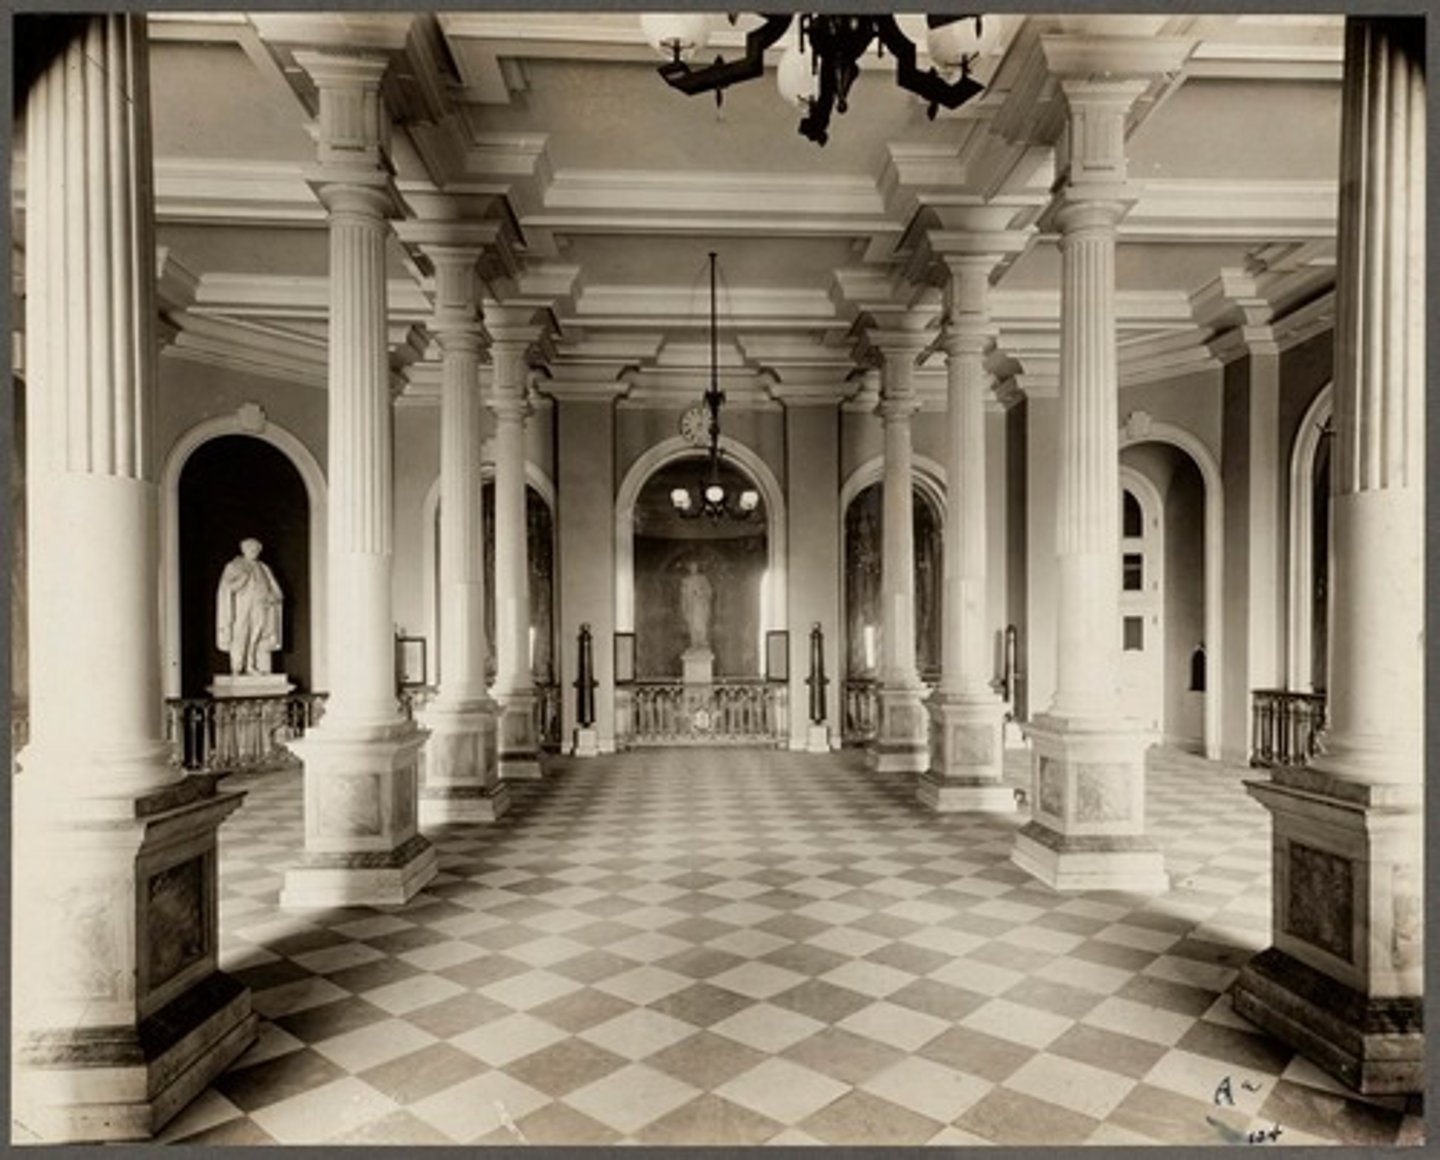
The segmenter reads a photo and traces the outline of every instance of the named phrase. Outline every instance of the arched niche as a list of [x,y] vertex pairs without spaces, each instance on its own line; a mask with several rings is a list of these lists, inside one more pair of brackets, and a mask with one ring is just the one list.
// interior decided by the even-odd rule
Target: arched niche
[[[309,685],[318,692],[328,689],[328,645],[326,628],[328,499],[325,475],[318,461],[299,437],[269,419],[257,404],[246,403],[231,414],[207,419],[184,432],[168,452],[161,473],[161,562],[163,686],[166,697],[180,697],[182,685],[182,615],[180,541],[180,482],[187,464],[196,451],[214,439],[241,435],[263,442],[281,452],[300,476],[308,503],[308,614],[287,594],[286,617],[307,616],[309,644]],[[274,564],[268,552],[263,558]]]
[[1222,697],[1216,675],[1224,672],[1223,634],[1222,630],[1224,502],[1223,486],[1218,462],[1203,441],[1187,430],[1171,423],[1153,419],[1142,412],[1133,412],[1122,425],[1119,434],[1120,449],[1151,441],[1172,445],[1184,452],[1199,470],[1204,484],[1204,636],[1208,670],[1212,675],[1204,706],[1204,755],[1213,760],[1220,759],[1223,715]]
[[[883,477],[883,457],[876,457],[859,466],[847,479],[841,488],[842,600],[845,628],[845,678],[873,676],[880,656]],[[912,463],[914,538],[916,660],[921,676],[931,680],[939,673],[943,638],[943,534],[946,506],[944,468],[927,457],[916,455]]]
[[[761,597],[761,631],[786,629],[788,616],[787,579],[788,539],[785,500],[778,481],[766,462],[746,445],[721,434],[719,443],[721,456],[748,478],[760,494],[767,525],[766,568]],[[636,504],[642,488],[657,471],[671,463],[696,457],[696,448],[678,435],[652,446],[634,462],[622,480],[615,499],[615,539],[616,547],[615,632],[634,632],[636,626],[634,551],[634,525]]]
[[1330,470],[1328,434],[1333,416],[1333,384],[1327,384],[1307,408],[1295,437],[1290,456],[1287,669],[1289,688],[1299,691],[1317,691],[1325,687],[1329,576],[1329,496]]
[[[556,491],[552,479],[540,468],[529,460],[525,464],[526,521],[531,630],[534,638],[535,680],[549,684],[558,679],[558,642],[555,637],[556,562],[558,558],[555,515]],[[428,490],[422,508],[422,575],[425,631],[433,658],[432,681],[442,679],[440,664],[440,479],[438,475]],[[489,677],[493,679],[495,650],[493,496],[494,464],[486,461],[482,466],[481,520],[485,560],[485,618]]]

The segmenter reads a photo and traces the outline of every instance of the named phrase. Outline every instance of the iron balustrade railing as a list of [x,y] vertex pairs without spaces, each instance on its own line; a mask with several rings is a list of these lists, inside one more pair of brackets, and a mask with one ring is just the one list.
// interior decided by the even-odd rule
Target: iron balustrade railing
[[616,686],[616,743],[625,748],[672,745],[782,745],[787,742],[789,729],[788,687],[785,682],[753,678],[721,678],[706,686],[688,686],[679,680],[645,679]]
[[559,684],[536,684],[535,689],[536,696],[535,707],[535,730],[541,749],[550,752],[558,752],[561,747],[561,730],[562,696]]
[[271,770],[286,766],[296,761],[284,744],[302,736],[322,717],[326,694],[294,692],[283,696],[222,698],[173,698],[166,701],[166,739],[172,744],[175,761],[187,771],[212,773]]
[[[842,744],[854,746],[868,745],[876,737],[879,721],[879,679],[875,677],[859,677],[851,676],[842,681]],[[925,690],[922,698],[927,699],[939,682],[941,674],[937,669],[924,669],[919,675]]]
[[874,739],[878,726],[878,680],[871,678],[847,677],[842,684],[842,743],[846,745],[865,745]]
[[1308,693],[1277,689],[1257,689],[1252,691],[1252,748],[1250,762],[1251,767],[1268,768],[1306,765],[1318,750],[1319,739],[1325,728],[1326,698],[1324,693]]

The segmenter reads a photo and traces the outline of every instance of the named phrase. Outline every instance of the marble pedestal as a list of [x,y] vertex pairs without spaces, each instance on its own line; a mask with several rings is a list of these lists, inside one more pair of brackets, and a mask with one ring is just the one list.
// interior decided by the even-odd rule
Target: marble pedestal
[[1122,722],[1038,715],[1027,728],[1033,746],[1032,820],[1017,833],[1011,861],[1057,891],[1117,890],[1138,893],[1163,893],[1169,885],[1160,850],[1144,833],[1145,736]]
[[207,688],[211,695],[217,699],[244,697],[271,697],[288,695],[295,687],[283,673],[271,674],[214,675],[212,682]]
[[992,696],[969,696],[938,693],[928,703],[930,718],[929,750],[930,766],[917,781],[917,801],[936,812],[1014,812],[1016,806],[1015,791],[1002,783],[1004,705]]
[[[147,1140],[200,1093],[255,1041],[257,1023],[246,987],[217,969],[216,840],[218,825],[240,804],[244,794],[216,791],[213,777],[193,776],[137,798],[85,800],[76,815],[44,820],[25,808],[25,833],[16,832],[15,967],[13,1114],[17,1131],[49,1143]],[[26,775],[42,792],[57,792],[35,774]]]
[[418,758],[427,734],[407,721],[371,727],[337,722],[328,717],[302,739],[288,744],[304,764],[306,842],[300,863],[287,871],[279,902],[285,909],[402,905],[437,873],[437,853],[417,829]]
[[1272,814],[1272,946],[1245,965],[1231,990],[1236,1012],[1286,1041],[1360,1093],[1380,1095],[1420,1092],[1424,1084],[1423,987],[1422,788],[1418,785],[1371,785],[1343,780],[1315,769],[1277,770],[1273,780],[1247,783],[1250,793]]
[[593,727],[578,727],[573,732],[572,755],[580,757],[591,757],[598,756],[600,752],[598,731]]
[[541,780],[542,772],[539,756],[539,739],[536,732],[535,717],[537,698],[533,691],[526,690],[499,694],[495,698],[500,707],[498,719],[498,770],[503,781]]
[[812,753],[830,753],[829,728],[823,723],[812,723],[808,726],[806,738],[806,751]]
[[682,654],[682,682],[687,686],[710,686],[713,682],[713,674],[714,652],[707,648],[687,648]]
[[923,701],[925,688],[918,686],[883,686],[877,691],[878,709],[877,733],[870,750],[869,765],[876,772],[922,773],[929,765],[928,746],[928,721]]
[[422,775],[419,793],[419,818],[422,826],[495,821],[510,808],[509,788],[498,778],[495,717],[493,705],[455,706],[437,700],[421,713],[421,723],[429,734],[422,753]]

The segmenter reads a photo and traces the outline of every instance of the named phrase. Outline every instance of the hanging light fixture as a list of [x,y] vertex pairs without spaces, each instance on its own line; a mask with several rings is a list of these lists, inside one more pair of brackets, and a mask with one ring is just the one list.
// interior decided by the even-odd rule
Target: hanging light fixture
[[[822,146],[827,142],[831,113],[847,111],[849,91],[860,70],[859,60],[874,43],[882,56],[887,48],[896,60],[896,84],[927,101],[927,115],[933,120],[939,107],[954,109],[984,90],[969,74],[975,58],[992,48],[996,26],[992,17],[988,30],[981,15],[926,15],[927,48],[936,67],[922,71],[916,63],[916,47],[891,15],[798,13],[798,42],[785,50],[776,77],[782,96],[806,109],[799,126],[799,133]],[[762,23],[747,33],[744,57],[728,62],[718,55],[712,64],[692,69],[687,58],[705,43],[695,32],[678,32],[681,22],[701,19],[694,15],[647,14],[646,34],[652,44],[671,57],[658,69],[664,81],[687,95],[713,91],[720,105],[726,88],[764,74],[764,52],[784,37],[796,15],[763,15]]]
[[709,319],[709,347],[710,363],[709,382],[700,406],[684,413],[681,420],[681,431],[695,442],[708,437],[707,470],[700,483],[693,488],[675,487],[670,494],[673,509],[681,518],[694,519],[704,516],[713,519],[748,520],[759,508],[759,494],[754,488],[745,488],[732,496],[721,481],[719,467],[720,408],[726,398],[718,385],[718,337],[716,295],[716,253],[712,250],[709,255],[710,312]]

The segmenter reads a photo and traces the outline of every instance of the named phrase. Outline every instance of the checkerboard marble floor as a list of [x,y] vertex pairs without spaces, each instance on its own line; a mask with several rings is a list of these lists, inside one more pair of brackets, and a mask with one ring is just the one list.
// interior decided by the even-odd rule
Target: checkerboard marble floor
[[1244,794],[1238,771],[1157,752],[1147,788],[1152,832],[1164,848],[1173,888],[1163,897],[1055,894],[1007,862],[1018,817],[936,816],[915,805],[910,779],[869,773],[859,752],[825,756],[742,750],[667,751],[549,762],[544,782],[516,784],[512,812],[496,825],[435,830],[442,873],[404,908],[282,913],[276,904],[284,867],[296,858],[303,837],[299,778],[291,772],[230,779],[250,796],[222,832],[222,965],[250,986],[262,1021],[258,1043],[163,1132],[162,1140],[210,1144],[1109,1144],[1225,1144],[1278,1128],[1277,1143],[1419,1144],[1423,1122],[1395,1099],[1360,1099],[1234,1014],[1224,993],[1242,962],[1269,941],[1268,816]]

